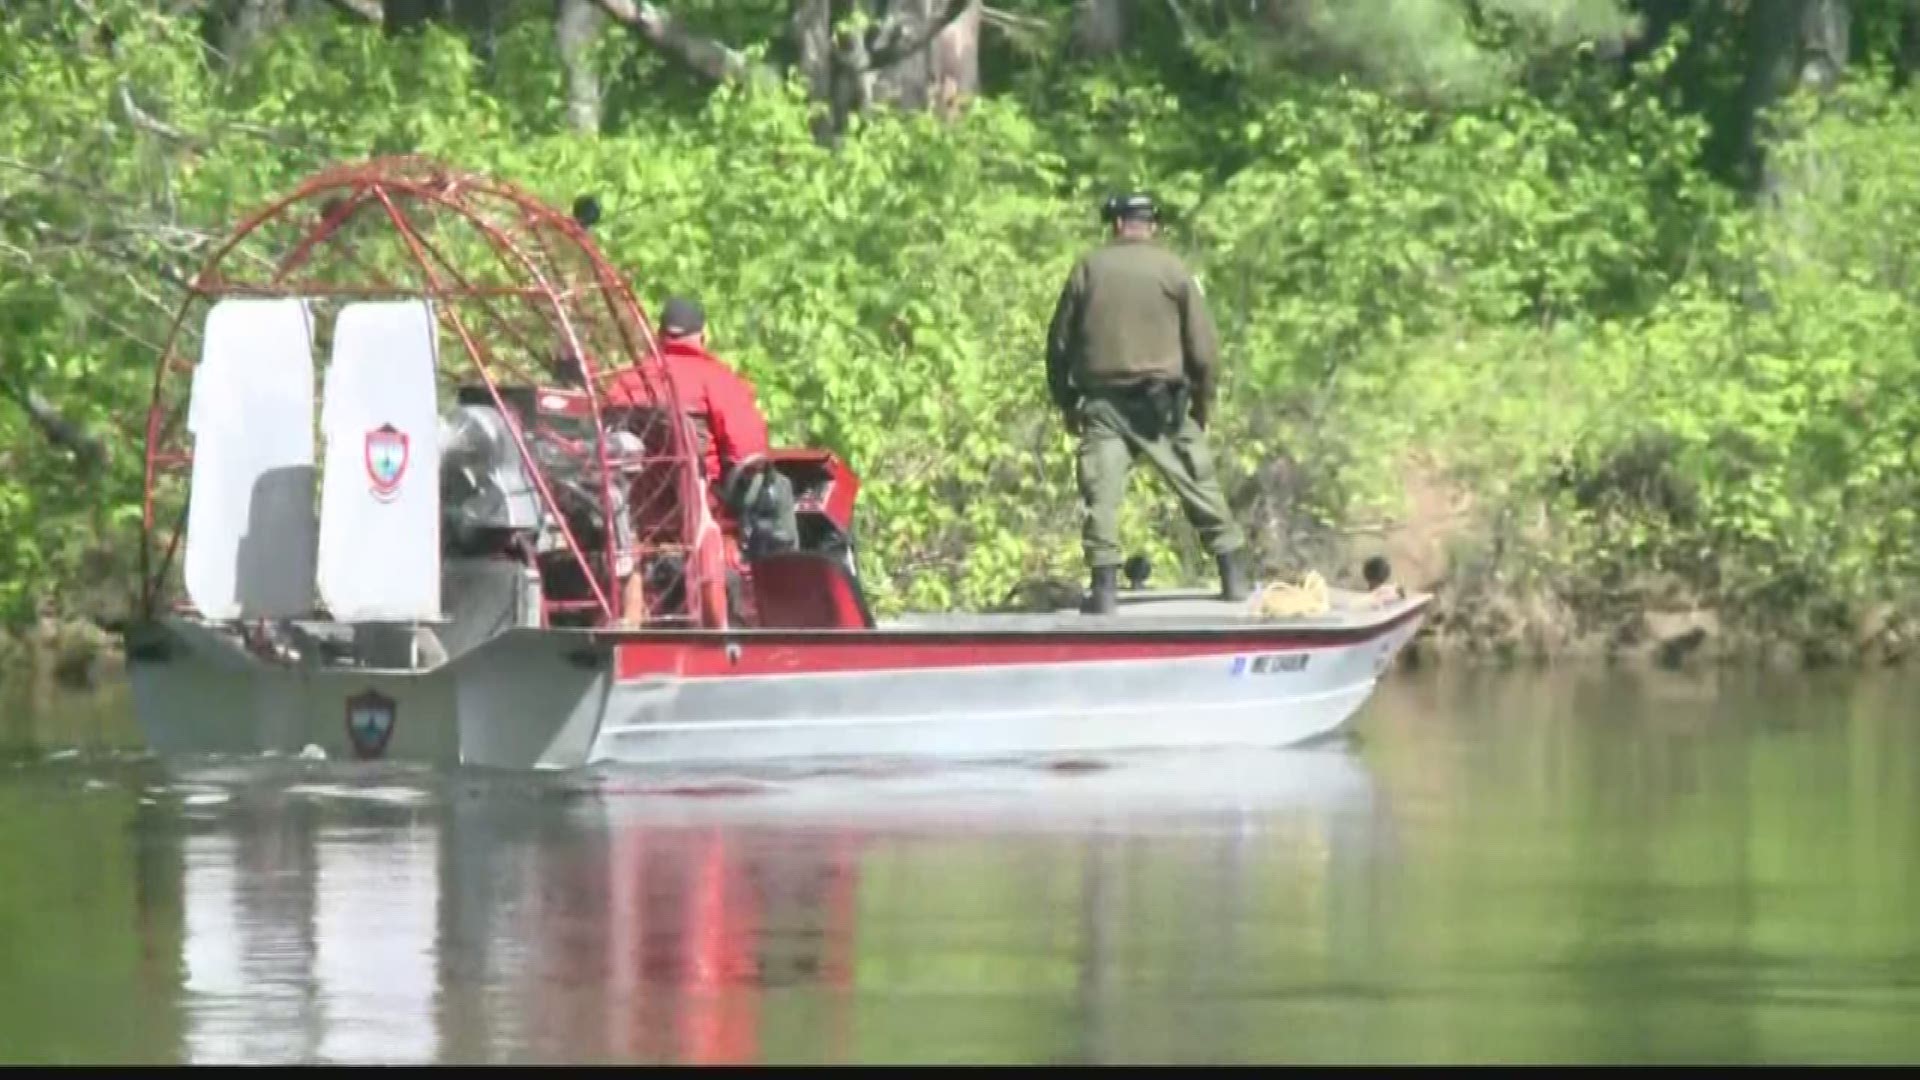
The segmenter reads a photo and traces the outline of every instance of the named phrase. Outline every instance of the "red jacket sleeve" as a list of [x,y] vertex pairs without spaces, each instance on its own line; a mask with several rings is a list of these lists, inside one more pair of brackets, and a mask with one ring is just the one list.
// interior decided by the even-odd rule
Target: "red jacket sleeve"
[[621,371],[609,380],[603,393],[603,404],[613,406],[632,406],[645,403],[651,398],[644,378],[638,371],[630,367]]
[[757,405],[752,387],[743,379],[726,368],[717,366],[704,382],[712,433],[723,470],[752,455],[767,453],[770,448],[767,424]]

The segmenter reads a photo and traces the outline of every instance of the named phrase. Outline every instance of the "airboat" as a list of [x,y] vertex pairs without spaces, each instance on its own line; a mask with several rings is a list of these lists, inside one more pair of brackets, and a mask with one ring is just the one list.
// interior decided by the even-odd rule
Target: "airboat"
[[[136,721],[159,754],[297,754],[505,769],[887,757],[994,757],[1230,746],[1290,747],[1334,733],[1355,714],[1419,624],[1430,598],[1339,591],[1318,611],[1283,618],[1192,590],[1125,590],[1118,612],[912,613],[876,621],[862,585],[854,518],[861,477],[830,449],[780,448],[711,485],[701,464],[701,430],[685,412],[642,305],[598,249],[587,216],[554,208],[512,184],[416,157],[374,159],[322,171],[237,225],[193,279],[159,357],[147,419],[140,603],[126,642]],[[752,524],[767,490],[786,492],[784,543],[759,543]]]

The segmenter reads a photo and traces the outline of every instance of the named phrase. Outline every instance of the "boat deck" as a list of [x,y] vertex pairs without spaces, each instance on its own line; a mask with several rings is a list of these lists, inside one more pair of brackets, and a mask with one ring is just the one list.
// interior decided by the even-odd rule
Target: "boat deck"
[[1047,612],[987,613],[910,613],[879,621],[876,629],[955,632],[1025,632],[1044,633],[1217,628],[1244,628],[1357,629],[1380,625],[1424,604],[1428,598],[1418,593],[1390,603],[1376,603],[1363,593],[1338,589],[1330,590],[1331,610],[1313,615],[1278,617],[1255,614],[1252,600],[1236,602],[1219,600],[1216,591],[1192,590],[1120,591],[1116,613],[1105,616],[1088,616],[1071,607]]

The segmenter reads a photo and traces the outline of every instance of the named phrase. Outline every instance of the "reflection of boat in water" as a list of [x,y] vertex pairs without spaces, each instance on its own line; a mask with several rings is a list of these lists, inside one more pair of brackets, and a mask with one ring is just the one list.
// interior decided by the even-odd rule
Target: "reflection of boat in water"
[[182,842],[186,1053],[193,1063],[335,1061],[429,1062],[439,1053],[435,1003],[443,976],[436,968],[441,879],[440,834],[434,829],[409,829],[393,816],[356,825],[324,824],[316,808],[297,799],[277,805],[252,804],[192,828]]
[[[861,477],[836,455],[813,447],[783,451],[740,467],[741,480],[709,486],[670,375],[631,291],[576,222],[506,184],[409,159],[327,171],[239,226],[199,275],[157,368],[148,427],[142,613],[127,642],[136,713],[151,744],[165,752],[299,752],[522,769],[570,769],[605,761],[666,763],[893,754],[961,757],[1153,747],[1293,746],[1346,724],[1423,618],[1429,598],[1340,594],[1323,610],[1267,618],[1261,606],[1166,590],[1128,594],[1116,615],[927,612],[877,621],[868,608],[852,525]],[[794,490],[795,527],[753,532],[755,490]]]
[[[871,797],[872,786],[906,781],[795,777],[754,795],[646,795],[617,775],[588,782],[425,779],[411,803],[359,798],[353,786],[252,784],[227,803],[198,808],[183,850],[187,1055],[192,1061],[809,1061],[1048,1060],[1154,1056],[1153,1040],[1196,1036],[1141,1027],[1132,1017],[1183,980],[1219,978],[1250,958],[1317,961],[1366,878],[1341,861],[1365,858],[1375,811],[1367,773],[1347,755],[1307,753],[1299,760],[1214,769],[1210,792],[1180,790],[1207,773],[1197,761],[1156,776],[1154,761],[1074,775],[1013,776],[1014,766],[969,777],[918,778],[919,795]],[[1040,821],[1030,810],[1039,783],[1066,818]]]
[[[1195,818],[1212,819],[1224,814],[1271,814],[1308,807],[1350,806],[1370,796],[1369,774],[1344,748],[1275,751],[1169,751],[1028,763],[1007,762],[962,768],[885,768],[782,772],[765,766],[749,772],[686,774],[683,784],[617,769],[600,772],[600,790],[612,796],[607,813],[689,825],[784,823],[799,827],[832,826],[892,833],[990,826],[1024,833],[1066,831],[1112,826],[1149,831]],[[698,797],[709,792],[732,797]]]

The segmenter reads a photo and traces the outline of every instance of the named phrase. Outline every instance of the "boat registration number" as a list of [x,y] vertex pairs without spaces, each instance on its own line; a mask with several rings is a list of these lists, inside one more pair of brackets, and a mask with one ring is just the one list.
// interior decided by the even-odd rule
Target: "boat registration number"
[[1245,674],[1267,674],[1283,672],[1297,672],[1303,670],[1309,662],[1310,654],[1300,652],[1296,653],[1275,653],[1233,657],[1231,674],[1238,676]]

